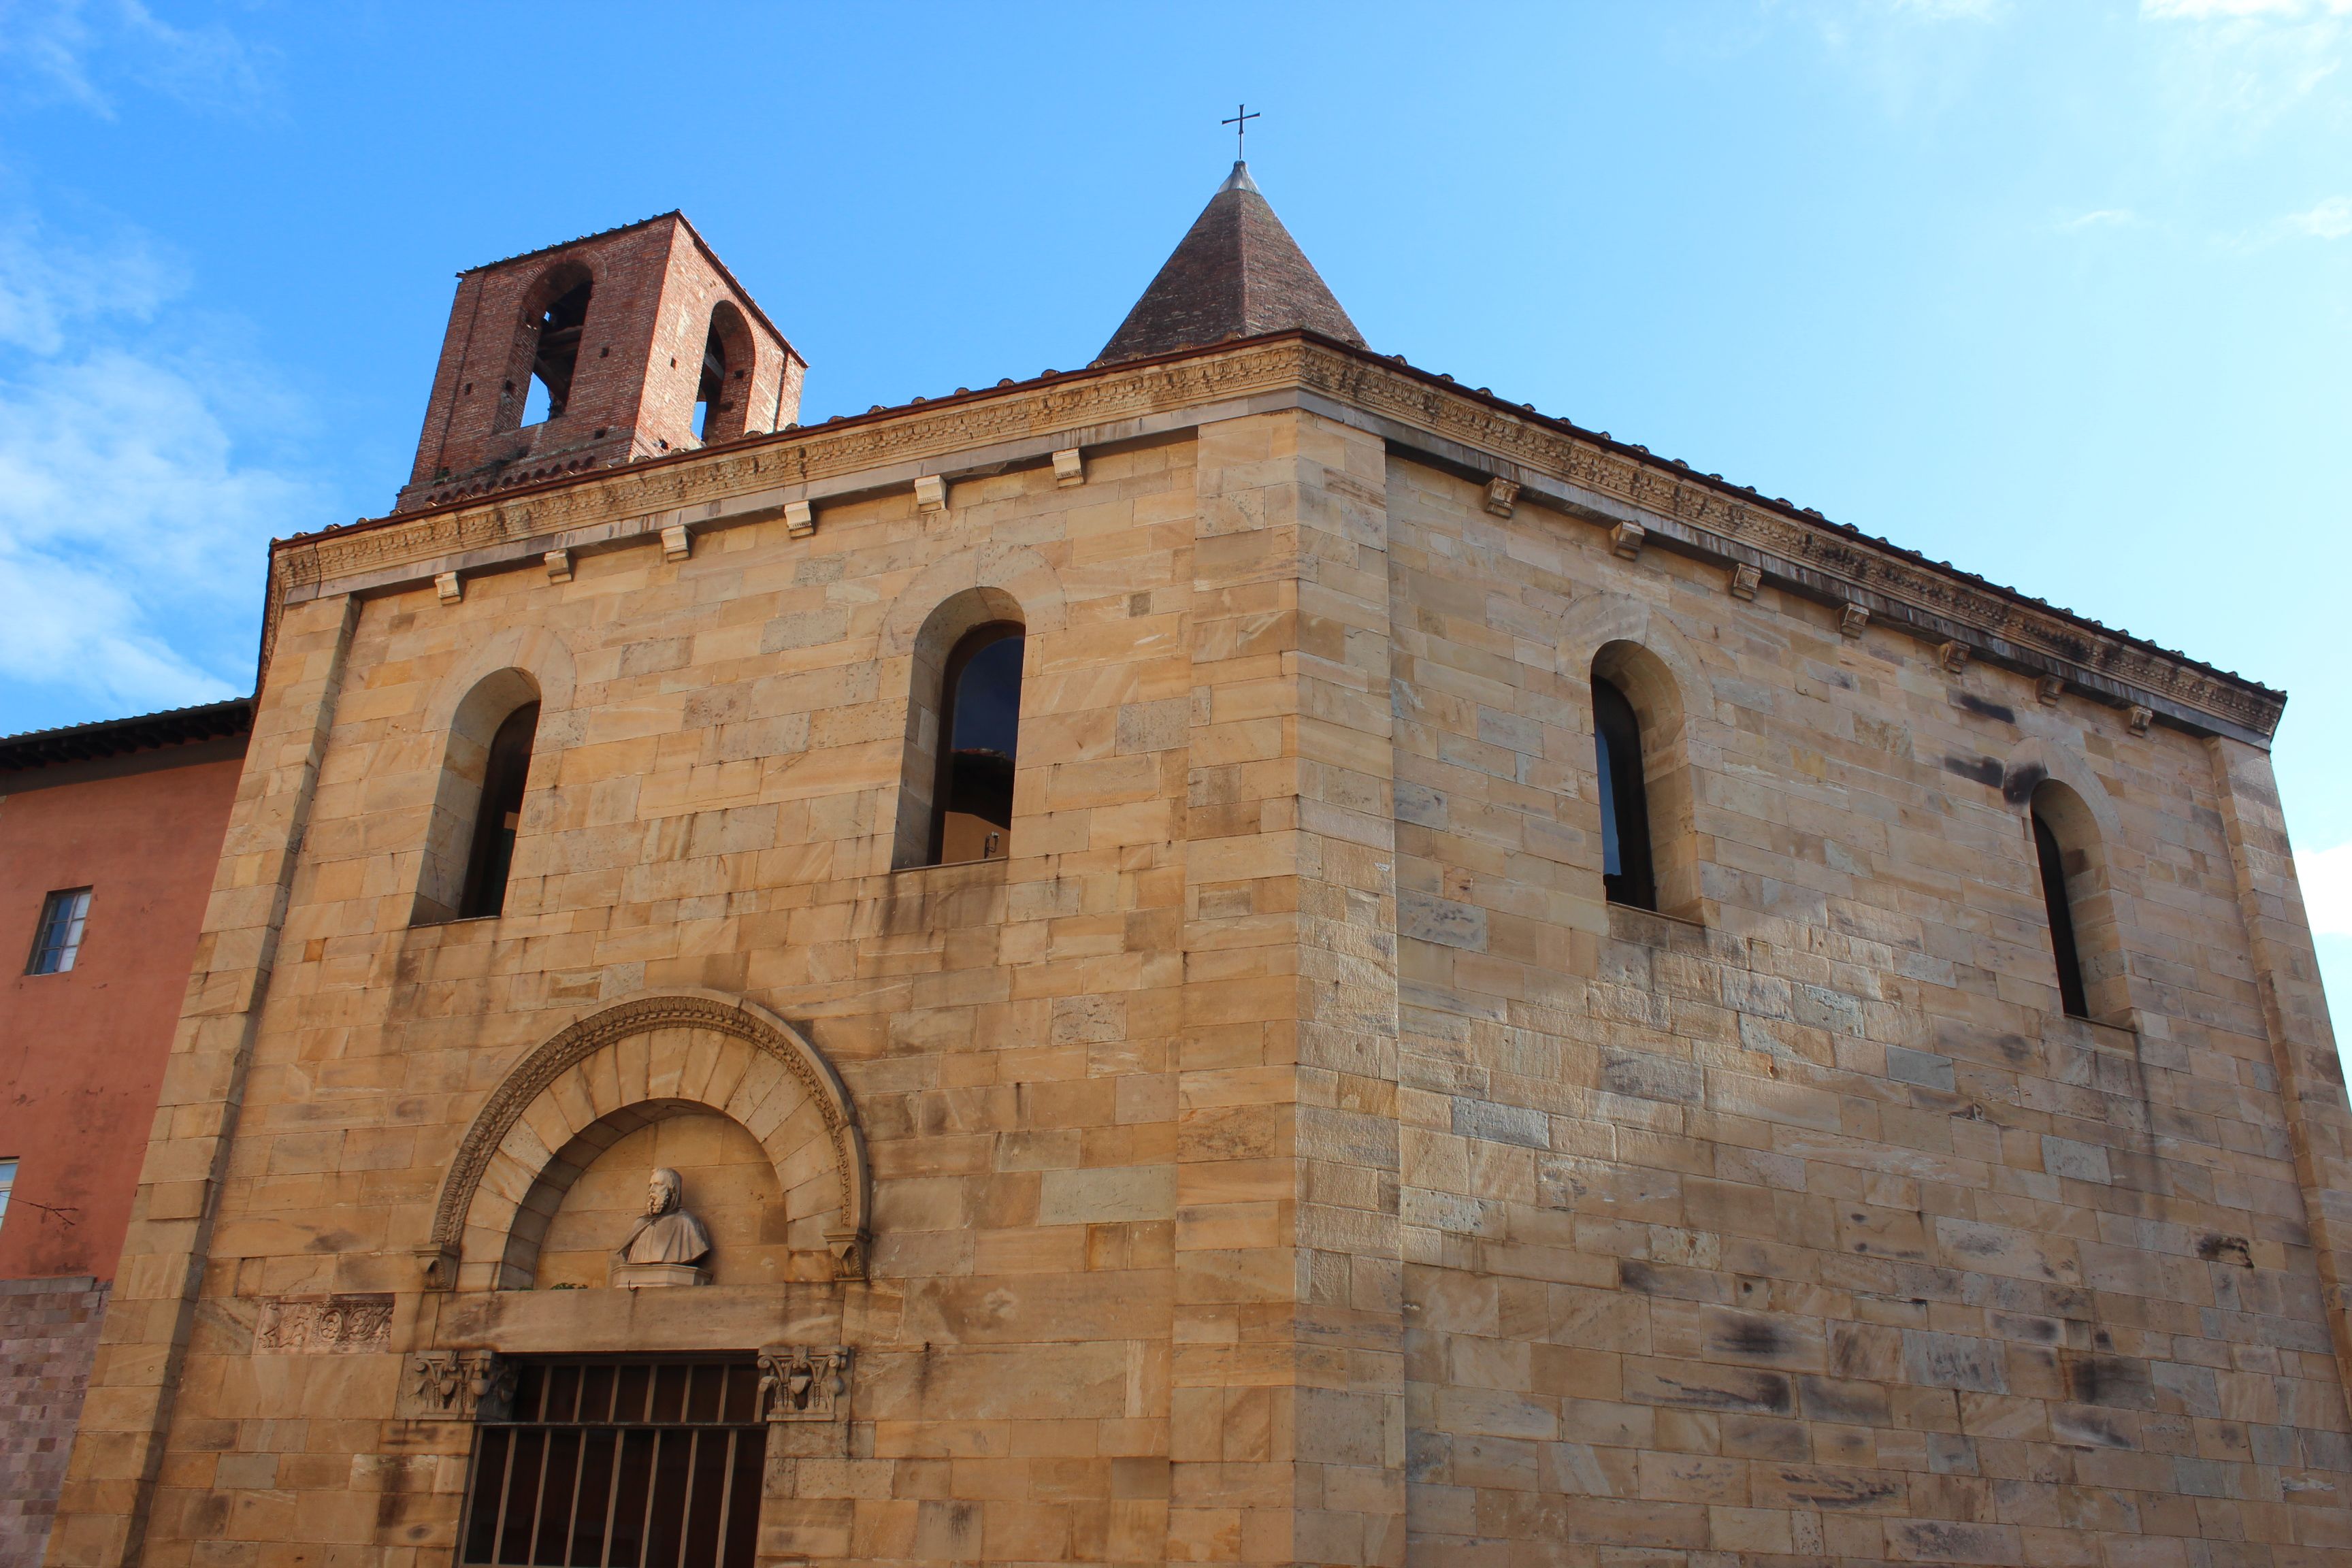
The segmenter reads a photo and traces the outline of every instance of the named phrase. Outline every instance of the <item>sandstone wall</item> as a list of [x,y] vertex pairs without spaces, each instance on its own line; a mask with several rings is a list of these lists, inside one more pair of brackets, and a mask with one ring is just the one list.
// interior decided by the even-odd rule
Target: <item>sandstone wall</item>
[[[752,1349],[774,1341],[857,1346],[856,1448],[833,1431],[780,1436],[775,1489],[816,1500],[774,1509],[772,1546],[822,1556],[1159,1559],[1167,1535],[1176,1101],[1187,729],[1193,718],[1183,629],[1193,597],[1194,448],[1177,442],[1097,458],[1085,487],[1057,489],[1048,469],[959,487],[950,517],[919,518],[907,496],[829,510],[816,539],[791,541],[782,521],[712,535],[678,565],[639,549],[583,558],[568,585],[521,574],[483,579],[448,608],[426,592],[366,602],[343,629],[332,703],[289,683],[322,728],[314,793],[227,1163],[144,1551],[146,1562],[289,1562],[320,1542],[394,1558],[453,1539],[468,1431],[394,1420],[404,1345],[467,1342],[534,1350]],[[483,1100],[521,1056],[578,1015],[632,994],[688,986],[751,995],[795,1021],[844,1073],[873,1152],[873,1282],[769,1289],[718,1284],[680,1300],[615,1302],[602,1290],[425,1296],[415,1266],[451,1154]],[[1013,595],[1029,622],[1017,836],[1009,862],[889,872],[912,637],[933,605],[983,581]],[[450,711],[480,676],[512,665],[537,678],[544,703],[516,873],[502,920],[412,928],[408,920]],[[256,1351],[263,1303],[339,1293],[395,1293],[400,1315],[384,1348]],[[545,1284],[579,1283],[564,1214]],[[1274,959],[1227,963],[1229,996]],[[1276,929],[1239,943],[1288,952]]]
[[[1403,457],[1362,426],[1300,410],[1227,408],[1192,430],[1088,453],[1081,486],[1034,465],[957,481],[942,512],[898,490],[825,506],[810,538],[776,517],[705,531],[678,562],[649,541],[468,579],[455,604],[425,588],[296,604],[281,625],[52,1563],[446,1563],[471,1433],[415,1410],[416,1354],[853,1346],[849,1419],[774,1429],[762,1542],[765,1561],[1727,1563],[1780,1559],[2315,1563],[2346,1545],[2347,1423],[2315,1194],[2344,1190],[2341,1087],[2312,1077],[2326,1042],[2261,758],[2034,687],[1795,598],[1728,596],[1723,569],[1653,548],[1628,561],[1602,530]],[[522,1260],[468,1231],[440,1289],[419,1271],[470,1128],[520,1065],[577,1022],[646,993],[748,999],[782,1017],[837,1068],[864,1133],[873,1197],[863,1277],[838,1282],[819,1209],[837,1148],[744,1109],[745,1134],[780,1161],[781,1225],[746,1220],[770,1191],[742,1140],[687,1120],[627,1133],[555,1208],[545,1253]],[[978,587],[1017,601],[1030,630],[1010,858],[890,870],[916,636],[933,607]],[[1677,702],[1688,920],[1612,909],[1600,898],[1588,678],[1597,651],[1638,643]],[[526,670],[543,707],[507,911],[496,921],[412,925],[451,715],[482,679]],[[2120,998],[2107,1025],[2061,1019],[2019,785],[2035,769],[2083,793],[2108,837]],[[595,1247],[653,1155],[677,1163],[739,1251],[701,1290],[594,1289]],[[618,1048],[610,1092],[729,1101],[715,1036],[681,1026]],[[600,1111],[585,1076],[576,1115],[519,1122],[548,1155]],[[493,1169],[483,1190],[528,1210],[527,1181]]]
[[[2207,744],[2070,695],[2044,707],[2032,681],[1983,665],[1948,670],[1936,646],[1875,630],[1842,637],[1836,611],[1772,591],[1736,599],[1720,570],[1653,550],[1621,559],[1604,532],[1527,509],[1500,521],[1468,483],[1402,461],[1391,469],[1396,680],[1412,1526],[1427,1562],[1591,1562],[1601,1543],[1658,1552],[1998,1563],[2328,1562],[2347,1543],[2346,1403],[2221,807],[2226,788]],[[1703,898],[1692,923],[1601,903],[1588,680],[1595,653],[1622,637],[1659,654],[1682,689]],[[2078,786],[2105,816],[2129,1006],[2116,1027],[2063,1017],[2022,805],[2001,789],[2021,757]]]

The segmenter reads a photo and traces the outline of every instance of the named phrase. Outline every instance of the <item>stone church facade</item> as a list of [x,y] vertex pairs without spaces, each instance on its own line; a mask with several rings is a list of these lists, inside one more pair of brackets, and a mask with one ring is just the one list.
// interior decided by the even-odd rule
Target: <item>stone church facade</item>
[[[2199,1567],[2352,1563],[2344,1222],[2352,1218],[2347,1102],[2266,756],[2283,695],[1647,453],[1370,352],[1238,165],[1096,365],[799,427],[799,357],[675,215],[467,274],[413,481],[389,516],[276,545],[256,722],[47,1561],[57,1568],[489,1563],[1414,1563],[1611,1568],[1914,1563]],[[614,1256],[666,1205],[694,1215],[660,1257]],[[531,376],[556,411],[520,424]]]

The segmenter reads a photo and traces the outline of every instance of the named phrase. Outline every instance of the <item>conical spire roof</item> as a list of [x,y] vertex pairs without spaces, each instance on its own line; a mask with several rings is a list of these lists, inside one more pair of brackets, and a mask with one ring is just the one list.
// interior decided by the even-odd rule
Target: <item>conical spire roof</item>
[[1362,347],[1364,340],[1251,178],[1245,163],[1239,161],[1094,363],[1112,363],[1213,344],[1227,339],[1302,327]]

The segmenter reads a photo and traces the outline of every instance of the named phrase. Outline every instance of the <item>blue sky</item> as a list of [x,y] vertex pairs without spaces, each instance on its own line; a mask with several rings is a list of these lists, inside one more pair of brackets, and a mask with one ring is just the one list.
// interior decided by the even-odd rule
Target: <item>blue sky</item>
[[682,206],[810,360],[807,419],[1089,360],[1228,167],[1232,105],[1250,101],[1255,175],[1374,346],[1691,462],[2292,692],[2275,755],[2335,994],[2352,996],[2352,720],[2342,605],[2352,589],[2352,0],[1690,0],[1665,5],[742,6],[161,5],[114,0],[0,0],[0,732],[148,710],[249,689],[268,538],[383,512],[407,469],[457,268]]

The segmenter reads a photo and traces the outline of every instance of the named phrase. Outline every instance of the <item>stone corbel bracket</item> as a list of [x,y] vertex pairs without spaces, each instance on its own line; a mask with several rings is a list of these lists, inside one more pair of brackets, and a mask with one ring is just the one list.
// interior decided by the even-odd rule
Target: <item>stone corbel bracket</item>
[[437,1243],[414,1250],[421,1283],[427,1290],[446,1290],[455,1289],[460,1259],[459,1248],[454,1243]]
[[766,1422],[832,1422],[847,1418],[851,1352],[847,1347],[818,1348],[772,1344],[759,1351],[761,1415]]
[[[1642,542],[1731,568],[1747,564],[1777,588],[1833,606],[1860,605],[1877,626],[1936,645],[1958,639],[1981,658],[2033,678],[2058,675],[2070,692],[2202,734],[2224,734],[2267,750],[2284,695],[1651,454],[1349,346],[1293,331],[1151,362],[1072,373],[769,436],[381,519],[275,544],[264,631],[264,670],[282,606],[325,594],[402,591],[428,585],[438,573],[501,571],[554,549],[603,549],[642,542],[671,527],[717,528],[780,517],[792,500],[831,505],[918,486],[918,511],[937,517],[955,479],[1052,463],[1055,453],[1162,438],[1218,419],[1297,406],[1382,437],[1394,450],[1488,486],[1498,476],[1517,484],[1516,509],[1537,505],[1606,528],[1637,523]],[[1633,536],[1616,534],[1611,542],[1622,554]]]
[[[825,1233],[826,1246],[834,1259],[835,1278],[844,1280],[866,1279],[871,1241],[870,1232],[861,1226],[827,1229]],[[853,1128],[850,1134],[862,1140],[862,1136]]]

